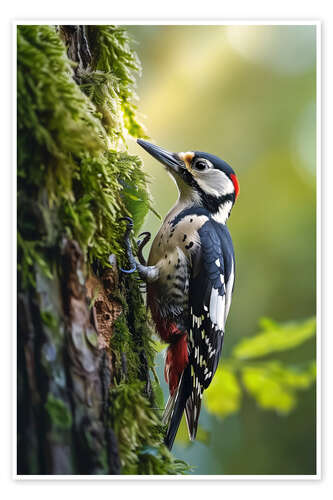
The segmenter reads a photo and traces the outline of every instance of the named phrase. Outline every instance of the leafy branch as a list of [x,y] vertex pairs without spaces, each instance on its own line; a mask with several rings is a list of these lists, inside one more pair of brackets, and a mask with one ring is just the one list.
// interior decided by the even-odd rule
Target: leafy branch
[[315,318],[310,318],[302,322],[294,322],[279,324],[263,317],[260,322],[261,330],[253,337],[242,340],[234,347],[231,357],[226,359],[219,365],[212,384],[204,394],[204,399],[207,410],[218,417],[225,417],[236,412],[240,409],[244,390],[253,397],[261,409],[274,410],[281,414],[287,414],[294,409],[297,403],[297,392],[307,389],[314,383],[316,376],[316,364],[314,359],[304,364],[287,365],[281,361],[274,359],[267,360],[266,356],[293,349],[298,347],[315,335],[316,323]]

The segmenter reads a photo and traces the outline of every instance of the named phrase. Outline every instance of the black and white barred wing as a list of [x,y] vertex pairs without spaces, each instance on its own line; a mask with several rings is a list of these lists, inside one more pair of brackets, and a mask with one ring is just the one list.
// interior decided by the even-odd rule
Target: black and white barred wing
[[230,304],[225,304],[229,297],[225,281],[225,261],[223,253],[223,247],[220,235],[210,221],[203,225],[199,232],[201,243],[199,254],[193,257],[192,275],[190,282],[190,326],[188,334],[189,358],[190,364],[192,389],[185,408],[186,418],[191,439],[195,438],[203,390],[208,387],[215,373],[221,354],[224,330],[226,318]]

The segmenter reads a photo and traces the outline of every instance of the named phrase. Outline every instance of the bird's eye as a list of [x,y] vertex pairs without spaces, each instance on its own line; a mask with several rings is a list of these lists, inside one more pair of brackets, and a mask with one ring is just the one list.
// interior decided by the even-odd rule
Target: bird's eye
[[208,168],[208,166],[206,162],[202,160],[199,160],[195,162],[194,167],[197,170],[202,171]]

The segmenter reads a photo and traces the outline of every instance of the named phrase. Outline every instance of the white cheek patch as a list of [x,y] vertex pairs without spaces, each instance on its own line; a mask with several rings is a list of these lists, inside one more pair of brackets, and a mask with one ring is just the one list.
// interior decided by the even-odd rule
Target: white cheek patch
[[204,172],[200,172],[200,175],[196,175],[195,179],[198,184],[202,190],[208,194],[212,195],[217,197],[234,193],[234,186],[231,180],[225,173],[219,170],[215,169],[211,169]]

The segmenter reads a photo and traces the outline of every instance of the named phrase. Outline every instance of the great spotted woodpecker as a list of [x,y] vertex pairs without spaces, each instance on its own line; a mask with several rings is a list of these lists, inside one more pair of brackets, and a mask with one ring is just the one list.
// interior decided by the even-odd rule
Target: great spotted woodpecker
[[132,267],[132,271],[136,269],[147,284],[147,301],[158,333],[162,340],[168,344],[165,366],[165,375],[170,394],[164,413],[163,420],[167,427],[165,443],[171,450],[184,410],[190,439],[195,439],[196,435],[203,391],[209,386],[215,373],[221,355],[225,326],[231,303],[235,274],[235,259],[232,241],[226,223],[239,192],[239,184],[234,171],[227,163],[212,154],[196,151],[172,153],[139,138],[137,143],[165,166],[178,185],[179,197],[174,207],[170,210],[152,244],[147,265],[141,253],[142,245],[139,250],[139,263],[133,256],[129,235],[132,225],[128,224],[125,240],[128,258]]

